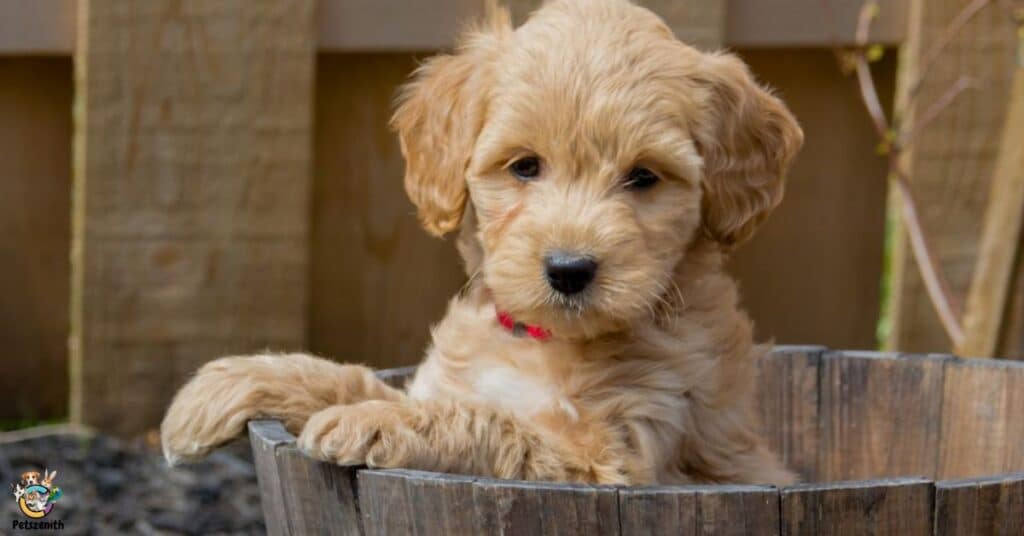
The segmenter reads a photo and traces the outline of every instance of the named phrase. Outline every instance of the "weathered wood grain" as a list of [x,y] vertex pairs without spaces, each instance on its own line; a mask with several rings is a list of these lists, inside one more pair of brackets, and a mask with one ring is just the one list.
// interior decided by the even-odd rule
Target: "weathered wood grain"
[[725,535],[773,535],[779,532],[779,494],[776,488],[765,486],[672,486],[641,488],[619,488],[619,516],[622,535],[661,534],[667,535],[684,534]]
[[615,488],[578,485],[558,484],[481,479],[474,483],[474,498],[480,534],[543,534],[547,535],[570,534],[618,534],[619,507]]
[[281,482],[286,483],[284,496],[287,507],[290,530],[292,535],[317,534],[348,535],[358,536],[361,532],[361,521],[356,495],[356,467],[338,465],[314,460],[306,456],[293,444],[279,446],[276,453]]
[[415,534],[425,536],[445,536],[455,534],[469,534],[478,533],[478,521],[475,510],[473,483],[477,478],[468,476],[407,471],[406,492],[410,502],[416,509],[412,522]]
[[940,435],[937,442],[939,455],[938,477],[943,478],[962,478],[984,476],[1024,470],[1024,362],[974,359],[966,360],[957,359],[946,362]]
[[[988,205],[991,180],[1007,108],[1018,43],[1010,17],[993,2],[961,29],[953,34],[949,45],[933,65],[914,101],[914,108],[902,111],[905,117],[923,118],[961,76],[976,80],[977,90],[962,93],[924,128],[916,131],[907,155],[906,169],[911,177],[922,225],[928,232],[932,248],[945,275],[953,296],[966,297],[979,251],[985,210]],[[950,352],[953,345],[938,319],[908,247],[899,240],[893,251],[892,326],[887,343],[888,348],[909,352]],[[922,59],[938,41],[945,39],[951,22],[969,4],[963,0],[926,0],[908,21],[908,31],[919,42],[906,60],[911,67],[905,75],[908,87],[919,77]],[[902,237],[904,230],[899,227],[895,236]],[[907,126],[913,128],[913,118]]]
[[305,456],[295,445],[295,438],[277,421],[263,420],[249,422],[249,435],[252,446],[268,533],[274,535],[332,534],[341,535],[361,535],[361,525],[356,494],[355,467],[329,464]]
[[407,476],[403,471],[391,470],[360,470],[357,475],[359,508],[362,518],[363,532],[368,536],[399,534],[413,534],[413,518],[416,514],[416,506],[410,502],[406,489]]
[[995,477],[940,481],[935,484],[935,536],[988,534],[1009,536],[1024,534],[1024,473],[1012,473]]
[[826,481],[907,476],[934,476],[937,466],[943,391],[943,373],[946,356],[909,356],[868,352],[830,352],[823,355],[821,365],[820,443],[818,480]]
[[315,42],[313,0],[282,3],[272,0],[150,1],[80,0],[76,77],[71,317],[71,418],[121,435],[139,432],[157,424],[174,390],[205,360],[229,353],[247,353],[268,348],[287,350],[305,347],[313,86]]
[[284,496],[286,488],[292,484],[286,480],[282,481],[276,453],[278,447],[293,443],[295,438],[286,431],[280,422],[271,420],[249,421],[248,427],[250,443],[252,448],[267,533],[271,536],[279,536],[291,534],[288,523],[290,515]]
[[473,477],[399,469],[389,470],[379,470],[365,469],[358,474],[359,492],[365,534],[413,534],[424,536],[479,533],[474,500]]
[[971,281],[963,319],[965,338],[957,354],[970,357],[992,357],[996,355],[1001,332],[1024,330],[1024,326],[1008,325],[1006,321],[1011,312],[1007,308],[1016,271],[1021,263],[1020,249],[1024,244],[1024,133],[1024,64],[1016,69],[1009,96],[1009,106],[1004,122],[998,155],[995,160],[988,203],[984,213],[984,220],[978,256]]
[[720,535],[752,535],[756,534],[771,535],[779,534],[780,512],[780,499],[778,489],[770,486],[749,486],[718,485],[704,486],[696,490],[698,514],[697,534]]
[[784,536],[795,535],[830,535],[889,534],[905,536],[924,536],[932,534],[932,511],[934,496],[933,483],[929,480],[903,478],[854,482],[839,482],[827,484],[802,484],[781,489],[781,532]]
[[679,493],[675,487],[652,487],[648,488],[622,488],[618,492],[621,531],[623,536],[650,534],[661,534],[668,535],[692,533],[696,529],[698,515],[696,503],[697,498],[695,493]]
[[819,369],[820,357],[826,348],[815,346],[779,346],[759,362],[760,370],[757,405],[760,410],[764,435],[771,450],[779,455],[788,468],[796,472],[803,481],[814,481],[817,475],[819,414]]

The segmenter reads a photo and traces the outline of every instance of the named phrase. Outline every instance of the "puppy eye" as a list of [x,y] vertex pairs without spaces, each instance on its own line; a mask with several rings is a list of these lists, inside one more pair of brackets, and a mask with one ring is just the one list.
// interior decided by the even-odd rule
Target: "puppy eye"
[[540,173],[541,166],[539,158],[533,156],[521,158],[511,163],[508,167],[509,171],[522,181],[529,181],[537,177]]
[[639,167],[635,167],[630,170],[625,179],[624,185],[627,190],[643,190],[651,188],[654,184],[658,182],[659,178],[656,174],[647,168]]

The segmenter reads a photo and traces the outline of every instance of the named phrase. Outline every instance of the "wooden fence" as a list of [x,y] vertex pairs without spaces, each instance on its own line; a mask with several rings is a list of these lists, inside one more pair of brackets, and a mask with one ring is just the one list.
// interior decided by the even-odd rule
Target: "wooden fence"
[[[480,10],[476,0],[397,1],[333,0],[289,2],[247,0],[123,2],[115,0],[44,0],[0,3],[0,112],[0,149],[7,159],[0,169],[0,214],[6,223],[0,246],[13,261],[0,265],[0,342],[6,350],[0,388],[12,401],[0,406],[0,418],[61,416],[69,404],[75,419],[128,434],[155,425],[171,393],[197,365],[218,355],[264,349],[300,349],[380,367],[408,365],[419,360],[429,328],[463,278],[453,247],[419,231],[400,184],[402,163],[395,138],[385,127],[394,91],[422,56],[450,45],[462,19]],[[731,263],[761,337],[783,342],[867,348],[875,346],[886,198],[885,163],[874,155],[875,137],[852,82],[838,71],[831,50],[833,39],[817,2],[788,0],[673,2],[651,0],[645,3],[665,15],[677,32],[710,47],[733,47],[788,103],[804,126],[808,141],[792,172],[786,201],[754,240]],[[905,2],[885,2],[873,38],[891,46],[903,40]],[[859,0],[833,1],[837,41],[850,43]],[[894,93],[895,53],[874,65],[886,96]],[[532,3],[512,2],[520,17]]]

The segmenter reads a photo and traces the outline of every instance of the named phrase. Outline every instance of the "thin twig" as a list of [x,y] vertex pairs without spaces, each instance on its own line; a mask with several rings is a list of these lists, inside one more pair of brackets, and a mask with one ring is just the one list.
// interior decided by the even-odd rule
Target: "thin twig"
[[942,273],[938,268],[938,263],[920,220],[915,199],[909,181],[893,160],[893,182],[899,190],[901,202],[900,207],[912,251],[927,292],[940,321],[955,347],[960,346],[965,338],[961,323],[962,310],[958,302],[954,299],[947,282]]
[[977,81],[971,77],[961,76],[954,84],[921,115],[920,119],[916,121],[911,131],[903,133],[900,138],[899,142],[901,150],[905,150],[931,122],[935,120],[945,109],[949,107],[958,96],[965,91],[979,89]]
[[[894,145],[889,148],[889,165],[891,177],[900,192],[901,212],[913,254],[934,308],[948,335],[955,345],[963,340],[963,331],[960,322],[960,307],[950,291],[923,227],[909,181],[898,165],[900,150],[899,145]],[[867,60],[862,54],[857,59],[857,70],[861,97],[884,142],[888,141],[888,128]]]
[[920,90],[931,71],[934,64],[957,35],[979,12],[990,4],[992,0],[974,0],[962,10],[958,14],[944,30],[928,50],[920,64],[916,81],[909,86],[908,97],[911,102]]
[[856,29],[855,40],[857,46],[863,49],[867,45],[870,31],[870,27],[873,20],[878,14],[879,8],[877,0],[866,0],[862,5],[858,17],[858,21]]
[[877,134],[884,140],[888,138],[889,127],[884,111],[880,102],[868,61],[861,55],[856,58],[856,73],[862,99],[863,102],[875,127]]
[[[900,210],[913,254],[932,304],[946,332],[956,346],[963,340],[960,306],[953,296],[940,268],[921,221],[916,201],[908,177],[899,167],[901,149],[900,141],[905,137],[892,132],[880,100],[867,57],[867,48],[871,23],[877,13],[878,7],[876,0],[866,0],[859,13],[856,35],[857,49],[854,54],[858,85],[861,98],[888,155],[890,178],[900,193]],[[938,101],[928,110],[937,115],[960,93],[961,89]],[[958,20],[972,18],[973,12],[966,16],[958,16]]]
[[855,34],[855,40],[858,50],[854,52],[856,73],[862,99],[872,120],[878,135],[884,140],[888,137],[889,126],[884,110],[880,102],[872,75],[870,71],[870,65],[865,56],[865,47],[867,46],[871,24],[878,11],[878,5],[876,0],[867,0],[862,4],[859,14]]
[[95,430],[87,426],[73,423],[61,423],[59,424],[43,425],[10,431],[0,432],[0,445],[7,445],[23,441],[44,437],[64,435],[71,435],[89,438],[95,435]]

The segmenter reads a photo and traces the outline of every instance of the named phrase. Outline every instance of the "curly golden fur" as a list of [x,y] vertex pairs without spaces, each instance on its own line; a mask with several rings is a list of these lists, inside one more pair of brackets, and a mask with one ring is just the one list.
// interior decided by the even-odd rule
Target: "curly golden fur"
[[[717,482],[786,484],[794,478],[763,445],[752,405],[760,347],[753,345],[751,322],[739,308],[736,285],[722,270],[726,253],[752,233],[782,198],[784,170],[802,143],[802,132],[783,104],[755,82],[742,61],[727,53],[702,53],[677,41],[659,17],[624,0],[550,0],[517,30],[504,12],[496,11],[483,26],[468,33],[454,54],[434,57],[421,67],[403,93],[393,120],[407,163],[405,186],[426,229],[437,236],[456,230],[470,281],[432,331],[433,342],[407,392],[386,387],[364,367],[341,365],[299,354],[225,358],[206,365],[175,397],[161,428],[168,460],[193,459],[242,432],[246,420],[258,415],[280,416],[308,454],[335,462],[479,474],[507,478],[625,484]],[[544,276],[543,257],[554,249],[584,252],[600,266],[584,293],[556,293]],[[498,324],[495,308],[552,331],[548,342],[518,337]],[[624,177],[638,165],[656,174],[657,183],[643,190],[624,187]],[[509,164],[526,155],[539,163],[536,176],[525,182],[510,173]]]

